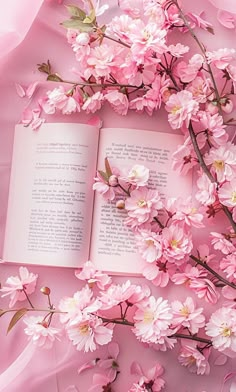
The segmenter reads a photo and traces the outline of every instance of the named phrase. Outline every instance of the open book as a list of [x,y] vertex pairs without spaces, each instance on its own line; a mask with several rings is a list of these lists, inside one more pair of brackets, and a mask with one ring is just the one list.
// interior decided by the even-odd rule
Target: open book
[[189,195],[191,191],[191,179],[184,177],[179,177],[171,169],[171,156],[176,147],[183,142],[182,136],[173,134],[131,129],[105,128],[100,130],[88,125],[64,123],[58,124],[43,124],[39,131],[35,132],[21,125],[16,126],[15,135],[5,237],[3,259],[10,262],[56,266],[81,267],[89,258],[100,270],[120,274],[124,273],[135,274],[140,272],[140,257],[137,253],[133,233],[123,224],[125,211],[116,210],[114,204],[104,201],[100,195],[92,191],[96,168],[104,169],[104,158],[108,157],[111,166],[127,169],[138,163],[145,165],[150,169],[150,186],[157,188],[163,195],[174,196]]

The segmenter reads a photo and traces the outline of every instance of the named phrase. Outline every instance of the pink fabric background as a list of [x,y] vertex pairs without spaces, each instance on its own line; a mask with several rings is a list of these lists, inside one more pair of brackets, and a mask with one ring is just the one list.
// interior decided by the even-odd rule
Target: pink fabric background
[[[37,70],[36,64],[50,59],[51,63],[56,66],[56,71],[70,78],[74,78],[71,68],[75,63],[73,54],[66,42],[64,29],[58,24],[66,18],[66,9],[56,1],[30,0],[9,0],[0,4],[0,68],[1,72],[0,91],[1,108],[0,149],[0,250],[2,247],[4,234],[14,126],[19,121],[23,108],[28,104],[34,104],[16,96],[15,82],[26,86],[31,82],[37,80],[42,81],[41,88],[47,88],[43,76]],[[145,370],[159,361],[165,368],[166,392],[173,392],[220,392],[224,376],[231,371],[236,371],[235,361],[230,360],[223,366],[213,366],[217,355],[213,355],[211,361],[211,374],[207,376],[195,376],[179,365],[176,359],[176,349],[167,353],[156,352],[139,344],[128,327],[116,326],[115,339],[120,345],[120,358],[121,373],[113,388],[117,392],[126,392],[134,379],[129,370],[132,361],[138,359]],[[106,352],[105,346],[100,353],[85,355],[72,349],[65,338],[50,351],[36,351],[30,363],[23,372],[9,387],[5,388],[5,392],[43,392],[64,392],[69,385],[76,385],[79,392],[87,392],[94,371],[89,371],[79,376],[76,369],[85,361]],[[200,32],[210,49],[235,46],[235,32],[229,31],[221,27],[216,17],[217,10],[211,3],[222,6],[226,10],[236,12],[235,0],[210,0],[211,4],[205,0],[194,2],[187,0],[181,0],[185,9],[198,12],[205,10],[208,18],[215,25],[216,37]],[[31,271],[39,274],[38,288],[47,285],[51,287],[53,301],[56,306],[62,295],[71,295],[82,286],[74,276],[74,271],[70,269],[29,267]],[[27,339],[23,332],[21,323],[6,337],[6,329],[10,317],[6,316],[1,319],[0,338],[1,351],[0,362],[0,372],[4,371],[17,357],[27,345]],[[106,108],[100,113],[104,126],[138,127],[154,130],[161,127],[165,120],[165,113],[160,113],[151,118],[145,115],[130,114],[126,117],[120,117]],[[164,290],[152,288],[153,294],[170,298],[185,298],[188,293],[181,288],[172,287]],[[7,276],[17,274],[18,266],[1,264],[0,280],[3,285]],[[47,120],[53,122],[64,121],[87,122],[85,115],[75,115],[70,117],[54,116]],[[32,298],[34,303],[43,305],[45,299],[36,292]],[[108,15],[115,15],[117,9],[115,0],[109,0],[110,8]],[[4,308],[9,302],[5,299],[0,298],[0,308]],[[223,392],[230,391],[230,382],[224,386]],[[123,282],[125,278],[116,277],[115,282]],[[141,282],[142,279],[132,278],[132,282]],[[53,371],[58,367],[57,372]]]

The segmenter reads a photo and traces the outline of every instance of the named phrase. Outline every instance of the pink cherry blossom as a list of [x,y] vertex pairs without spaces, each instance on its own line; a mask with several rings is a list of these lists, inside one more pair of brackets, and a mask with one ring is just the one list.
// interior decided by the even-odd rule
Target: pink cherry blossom
[[162,260],[162,258],[152,263],[146,262],[145,262],[142,267],[142,273],[145,278],[150,281],[152,281],[153,285],[157,286],[158,287],[166,287],[169,282],[170,277],[176,272],[176,266],[172,263],[167,262],[164,258]]
[[142,0],[119,0],[119,6],[123,12],[129,15],[133,18],[138,18],[141,16],[142,8]]
[[162,208],[163,204],[161,200],[159,192],[154,190],[149,189],[145,187],[141,187],[140,189],[135,190],[131,192],[131,196],[127,199],[125,203],[125,207],[128,213],[128,219],[126,220],[126,224],[132,227],[138,226],[152,221],[155,216],[157,216],[159,210]]
[[45,319],[41,316],[31,316],[29,317],[25,317],[23,321],[27,326],[24,330],[27,335],[29,336],[33,343],[37,345],[38,347],[42,347],[46,349],[50,349],[52,346],[55,340],[60,340],[60,336],[61,332],[60,330],[49,325]]
[[193,267],[189,264],[187,264],[182,272],[175,273],[171,278],[171,279],[175,284],[179,285],[184,284],[189,287],[192,281],[197,280],[199,280],[203,278],[206,278],[207,275],[206,270],[200,270],[199,268],[195,267]]
[[173,153],[172,158],[172,168],[179,174],[186,175],[197,163],[197,161],[193,147],[189,142],[189,140],[186,140],[182,145],[178,146],[178,149]]
[[136,236],[137,244],[138,249],[143,258],[149,263],[151,263],[155,261],[161,257],[162,255],[162,249],[161,236],[153,232],[145,230],[141,230]]
[[41,100],[41,105],[44,111],[48,114],[54,114],[58,108],[62,113],[63,114],[70,114],[80,110],[80,106],[79,101],[75,99],[76,95],[77,94],[74,95],[72,91],[66,91],[63,86],[59,86],[59,87],[47,92],[47,99],[43,100]]
[[233,180],[229,182],[225,182],[220,188],[218,192],[219,199],[222,204],[228,207],[235,207],[236,205],[236,179],[233,179]]
[[178,358],[179,361],[182,366],[186,366],[189,370],[191,373],[195,373],[199,375],[204,375],[204,374],[208,375],[210,371],[210,366],[208,360],[209,355],[210,353],[209,349],[205,349],[203,352],[198,349],[196,342],[191,342],[187,343],[183,343]]
[[236,352],[236,310],[228,307],[223,307],[216,310],[211,316],[209,321],[206,325],[206,334],[212,338],[213,347],[217,349],[218,351],[223,352],[228,356],[228,352]]
[[59,315],[61,323],[66,323],[70,320],[74,319],[77,315],[81,315],[82,312],[87,313],[95,312],[99,309],[101,305],[99,301],[93,297],[93,293],[91,289],[87,285],[80,290],[74,293],[73,297],[64,297],[60,300],[58,308],[63,313]]
[[205,154],[205,161],[207,165],[211,165],[211,172],[216,175],[218,182],[222,182],[226,180],[231,181],[236,173],[236,146],[230,142],[228,142],[223,145],[217,148],[211,148],[209,153]]
[[223,70],[224,69],[228,66],[229,66],[233,59],[234,60],[236,57],[236,50],[234,49],[223,48],[215,51],[211,52],[210,51],[206,52],[207,59],[209,64],[214,64],[216,68]]
[[129,106],[129,102],[126,94],[120,92],[116,90],[108,90],[104,96],[105,100],[107,100],[111,105],[115,112],[121,115],[126,115],[128,111]]
[[235,248],[231,241],[228,240],[224,235],[217,232],[211,232],[212,241],[211,242],[215,250],[220,250],[222,253],[227,255],[228,254],[235,251]]
[[117,361],[117,360],[119,353],[119,347],[118,343],[114,342],[110,342],[112,343],[109,343],[107,348],[108,352],[108,358],[106,359],[100,359],[98,362],[98,366],[106,371],[107,376],[110,380],[112,382],[114,381],[117,375],[117,372],[119,372],[119,365]]
[[101,92],[97,92],[91,96],[86,96],[86,97],[83,104],[82,109],[86,111],[86,113],[94,113],[101,108],[102,104],[104,100],[105,99],[103,94]]
[[216,194],[217,184],[210,181],[206,174],[201,171],[199,173],[199,177],[197,181],[197,185],[198,191],[197,191],[195,196],[198,201],[202,204],[204,205],[208,205],[213,204],[216,200]]
[[172,318],[172,313],[171,308],[167,300],[163,300],[162,296],[157,299],[151,296],[144,300],[137,305],[138,307],[134,315],[134,326],[133,331],[136,336],[138,340],[148,343],[157,343],[163,339],[164,337],[169,335],[169,328]]
[[185,224],[183,225],[191,226],[199,228],[204,226],[202,222],[203,220],[203,216],[198,210],[192,203],[192,199],[193,198],[189,197],[184,200],[181,198],[177,199],[175,205],[176,203],[176,212],[173,217],[173,222],[177,221],[178,223],[182,222]]
[[[115,188],[109,184],[109,180],[108,176],[106,179],[98,170],[95,179],[94,177],[95,182],[93,185],[93,190],[95,190],[100,194],[102,195],[105,200],[114,200],[116,195]],[[115,174],[115,169],[114,172]]]
[[159,392],[165,385],[165,381],[161,378],[160,377],[164,372],[164,370],[162,366],[158,363],[153,367],[149,369],[145,372],[143,372],[141,366],[135,363],[131,365],[134,369],[134,365],[139,370],[136,374],[140,376],[138,383],[134,383],[130,389],[129,388],[128,392],[148,392],[150,385],[153,392]]
[[91,261],[87,261],[84,265],[82,269],[82,270],[75,271],[75,275],[78,279],[86,281],[91,288],[95,283],[99,289],[104,290],[110,283],[111,285],[111,279],[108,275],[97,270],[96,269],[94,265]]
[[221,270],[223,270],[226,275],[227,279],[231,280],[229,281],[235,281],[236,283],[236,251],[233,253],[228,255],[224,258],[220,260],[220,266]]
[[144,63],[145,57],[149,55],[153,52],[156,52],[159,56],[163,54],[166,50],[165,39],[167,33],[165,29],[157,29],[156,23],[150,22],[146,23],[142,20],[138,19],[135,24],[133,24],[129,35],[132,43],[131,50],[133,57],[136,61],[140,63]]
[[93,375],[92,384],[92,385],[88,390],[88,392],[103,392],[107,389],[109,392],[110,382],[110,378],[102,374],[98,373],[97,373]]
[[223,117],[217,113],[212,115],[209,112],[201,111],[197,114],[201,124],[206,132],[206,140],[208,140],[215,146],[222,145],[226,143],[228,139],[228,134],[227,134],[225,129],[226,127],[223,123]]
[[6,282],[6,286],[3,286],[0,290],[3,294],[2,293],[2,297],[8,296],[9,294],[10,298],[10,302],[9,307],[12,308],[15,304],[18,301],[22,301],[26,300],[27,296],[31,294],[35,291],[35,287],[37,282],[38,275],[33,273],[29,272],[27,268],[21,266],[19,269],[19,276],[11,276],[7,278]]
[[187,328],[193,334],[197,333],[199,329],[205,326],[205,317],[202,313],[204,308],[196,308],[193,300],[191,297],[187,297],[185,301],[183,302],[176,300],[171,303],[172,309],[173,318],[172,323],[173,327],[179,327],[177,328],[183,327]]
[[197,77],[199,69],[201,68],[204,61],[203,57],[200,55],[196,54],[190,59],[188,64],[184,61],[180,61],[177,65],[175,69],[176,74],[180,79],[183,83],[187,83],[191,82]]
[[180,43],[179,43],[175,45],[172,44],[168,46],[168,50],[172,55],[173,56],[177,57],[177,58],[181,57],[186,53],[189,51],[189,47],[187,46],[185,46]]
[[126,175],[121,177],[121,179],[129,183],[138,187],[147,186],[147,185],[149,178],[149,170],[148,168],[144,166],[139,164],[134,164],[136,165],[132,166],[130,170],[129,169]]
[[131,304],[136,304],[144,299],[150,295],[150,289],[145,285],[136,285],[132,284],[128,279],[126,282],[121,285],[115,284],[110,285],[106,291],[100,293],[99,301],[101,301],[103,310],[109,309],[123,302]]
[[197,112],[199,108],[199,105],[197,101],[193,99],[193,96],[191,92],[186,90],[184,90],[174,94],[172,94],[166,103],[166,109],[169,113],[168,120],[172,128],[175,129],[181,128],[181,126],[185,124],[188,127],[191,119]]
[[192,82],[187,85],[186,90],[190,91],[192,94],[194,99],[199,103],[204,103],[207,101],[207,97],[209,94],[210,90],[209,86],[210,82],[201,76],[198,76],[194,78]]
[[163,246],[163,254],[167,260],[173,263],[180,265],[184,262],[186,258],[191,252],[193,246],[192,242],[191,233],[185,231],[180,227],[176,225],[172,225],[172,226],[164,228],[162,232]]
[[210,280],[206,278],[201,278],[203,279],[193,279],[191,280],[189,285],[190,289],[192,289],[200,299],[204,298],[207,302],[213,304],[217,303],[217,302],[219,298],[219,293],[216,288],[213,282]]
[[190,25],[192,29],[193,28],[197,27],[202,29],[205,30],[212,32],[213,31],[213,27],[211,23],[207,22],[203,17],[204,17],[204,12],[202,12],[198,15],[194,13],[190,12],[186,15],[190,21]]
[[66,331],[70,340],[71,340],[73,345],[75,345],[78,351],[91,352],[96,350],[99,345],[105,345],[112,340],[113,330],[113,325],[104,326],[102,320],[95,315],[83,313],[71,319],[66,325]]

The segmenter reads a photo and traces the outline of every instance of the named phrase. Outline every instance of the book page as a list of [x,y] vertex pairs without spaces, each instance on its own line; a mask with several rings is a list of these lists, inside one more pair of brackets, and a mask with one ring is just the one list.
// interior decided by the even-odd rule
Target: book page
[[16,127],[15,134],[7,219],[3,258],[7,261],[56,266],[79,267],[88,259],[93,205],[93,196],[92,187],[96,166],[99,130],[88,125],[62,123],[60,124],[43,124],[37,132],[18,124]]
[[[174,134],[130,129],[109,129],[107,128],[100,131],[100,137],[97,169],[103,170],[105,156],[109,159],[111,167],[116,167],[128,172],[134,164],[141,164],[149,168],[150,172],[150,176],[149,187],[159,190],[162,196],[172,196],[174,197],[191,195],[192,183],[190,176],[184,177],[180,177],[171,168],[171,157],[177,146],[183,143],[183,136]],[[101,195],[97,194],[95,198],[92,236],[90,258],[98,268],[102,270],[119,274],[135,274],[140,273],[141,265],[141,258],[137,251],[133,232],[123,224],[126,216],[126,211],[116,209],[114,202],[105,202]]]

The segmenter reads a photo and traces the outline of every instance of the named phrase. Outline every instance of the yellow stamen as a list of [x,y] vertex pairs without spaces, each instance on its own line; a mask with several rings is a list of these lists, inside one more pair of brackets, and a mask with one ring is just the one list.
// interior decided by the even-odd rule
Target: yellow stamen
[[213,162],[213,166],[214,166],[216,170],[223,170],[225,165],[224,161],[220,160],[216,160]]
[[141,208],[146,206],[146,201],[142,199],[137,202],[138,207],[142,207]]
[[180,310],[181,315],[187,317],[188,317],[190,313],[188,308],[189,307],[185,306]]
[[79,330],[82,335],[86,335],[87,334],[89,329],[89,325],[86,323],[87,324],[83,324],[79,326]]
[[230,337],[232,333],[232,330],[228,327],[224,327],[222,331],[222,335],[225,337]]
[[176,104],[176,106],[172,108],[171,112],[172,114],[176,114],[181,108],[181,106],[177,106]]
[[143,322],[144,321],[146,323],[150,323],[154,320],[154,316],[152,312],[148,311],[144,312]]
[[171,240],[170,244],[172,248],[178,248],[179,242],[178,240],[174,239],[172,240]]
[[231,197],[231,201],[234,203],[236,203],[236,191],[233,191]]

